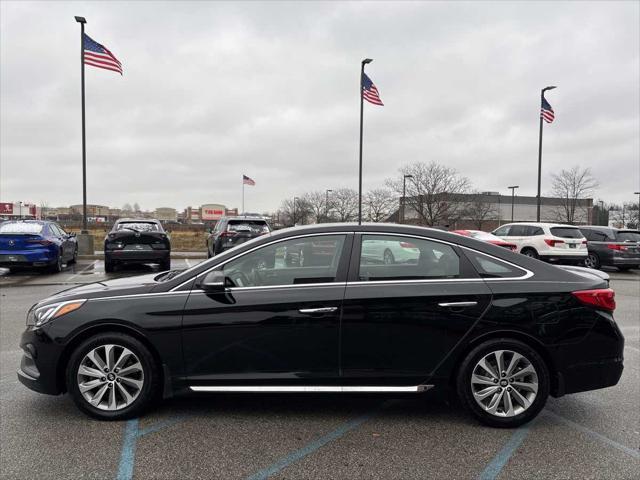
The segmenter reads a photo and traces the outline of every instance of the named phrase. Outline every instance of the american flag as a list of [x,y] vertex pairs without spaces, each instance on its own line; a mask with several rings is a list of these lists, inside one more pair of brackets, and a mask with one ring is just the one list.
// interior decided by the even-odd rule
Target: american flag
[[376,87],[371,80],[367,75],[363,73],[362,76],[362,97],[369,102],[375,105],[383,106],[384,105],[380,98],[379,93]]
[[122,66],[120,62],[107,48],[91,39],[88,35],[84,34],[83,44],[84,52],[84,64],[117,72],[123,74]]
[[251,186],[255,186],[255,181],[249,177],[243,174],[243,184],[249,185]]
[[554,111],[553,110],[551,106],[546,100],[543,96],[542,98],[541,111],[541,118],[545,120],[544,121],[548,123],[552,123],[555,117]]

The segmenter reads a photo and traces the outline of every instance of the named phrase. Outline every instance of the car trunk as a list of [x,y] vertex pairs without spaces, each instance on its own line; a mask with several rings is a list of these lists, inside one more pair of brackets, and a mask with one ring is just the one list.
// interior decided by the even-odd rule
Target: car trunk
[[42,248],[43,244],[37,242],[44,240],[41,235],[32,234],[8,233],[6,234],[0,234],[0,250],[13,251],[35,248]]
[[145,250],[169,248],[168,241],[165,233],[161,232],[139,232],[124,229],[109,233],[108,242],[116,248],[120,248],[126,250],[134,249],[137,250]]

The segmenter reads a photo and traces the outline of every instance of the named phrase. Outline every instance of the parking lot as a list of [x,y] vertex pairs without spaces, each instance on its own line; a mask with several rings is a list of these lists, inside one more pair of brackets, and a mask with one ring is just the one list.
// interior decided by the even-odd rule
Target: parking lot
[[[21,354],[18,344],[28,306],[53,293],[77,284],[154,271],[152,267],[129,268],[106,275],[102,260],[83,260],[58,275],[28,271],[11,274],[0,268],[1,319],[0,324],[0,406],[1,416],[0,461],[2,478],[251,478],[537,478],[624,479],[637,478],[640,467],[640,331],[640,271],[609,272],[617,301],[616,318],[626,338],[624,375],[616,387],[549,400],[546,410],[533,422],[513,431],[482,427],[458,407],[428,396],[334,395],[330,394],[272,395],[218,395],[178,398],[165,401],[144,417],[124,422],[101,422],[90,419],[78,411],[68,396],[56,397],[37,394],[20,385],[15,373]],[[173,260],[173,268],[185,268],[202,260],[184,258]]]

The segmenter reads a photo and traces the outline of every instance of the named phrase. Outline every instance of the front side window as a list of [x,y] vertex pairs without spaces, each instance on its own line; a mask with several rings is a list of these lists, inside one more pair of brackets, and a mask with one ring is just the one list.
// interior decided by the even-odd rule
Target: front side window
[[368,281],[456,278],[460,277],[460,260],[454,249],[449,245],[424,239],[410,237],[379,235],[364,235],[362,238],[359,273],[359,280]]
[[341,255],[345,241],[345,235],[326,235],[291,239],[265,246],[231,261],[223,266],[226,284],[230,287],[252,287],[303,284],[326,283],[335,282]]
[[509,236],[527,236],[528,232],[527,231],[529,227],[525,225],[512,225],[510,231]]

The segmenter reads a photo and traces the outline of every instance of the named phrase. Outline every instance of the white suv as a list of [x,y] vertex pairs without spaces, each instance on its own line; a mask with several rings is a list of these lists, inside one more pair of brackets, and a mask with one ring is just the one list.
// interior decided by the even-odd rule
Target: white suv
[[588,254],[587,242],[579,228],[575,226],[549,223],[537,223],[514,223],[501,226],[492,232],[496,236],[517,245],[518,252],[533,258],[539,258],[546,261],[557,261],[582,265]]

